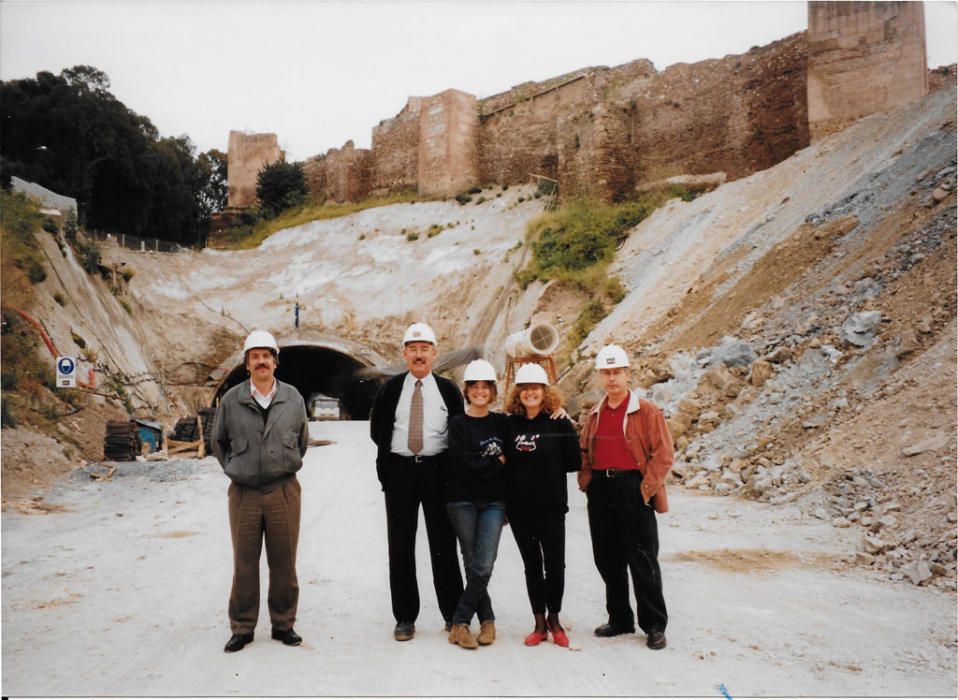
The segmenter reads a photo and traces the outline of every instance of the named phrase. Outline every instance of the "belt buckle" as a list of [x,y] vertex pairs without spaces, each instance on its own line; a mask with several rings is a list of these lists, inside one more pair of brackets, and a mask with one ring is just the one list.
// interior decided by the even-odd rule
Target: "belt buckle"
[[613,468],[609,468],[604,470],[603,469],[603,473],[606,478],[615,478],[617,474],[616,475],[617,470]]
[[425,459],[425,457],[417,454],[418,455],[413,455],[412,459],[413,459],[414,463],[419,464],[423,463]]

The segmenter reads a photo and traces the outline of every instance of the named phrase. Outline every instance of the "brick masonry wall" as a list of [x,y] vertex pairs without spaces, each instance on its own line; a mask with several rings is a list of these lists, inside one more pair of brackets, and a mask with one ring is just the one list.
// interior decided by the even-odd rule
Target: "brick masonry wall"
[[929,92],[940,90],[946,88],[955,86],[956,82],[956,75],[958,73],[956,64],[951,64],[947,66],[942,66],[928,71],[928,84]]
[[618,131],[632,155],[633,183],[623,179],[620,186],[640,184],[680,174],[701,174],[725,170],[731,180],[768,168],[809,144],[806,116],[806,45],[803,32],[744,54],[690,64],[677,64],[650,77],[637,77],[613,88],[612,113],[625,125]]
[[624,197],[638,184],[679,174],[699,174],[725,170],[732,179],[772,166],[808,144],[806,117],[806,42],[801,33],[747,53],[693,64],[678,64],[660,73],[645,59],[612,68],[592,68],[543,83],[527,84],[480,102],[480,180],[508,184],[525,181],[531,171],[559,180],[562,195],[583,194],[613,200]]
[[411,97],[404,108],[396,117],[383,121],[372,130],[372,160],[371,185],[373,194],[383,194],[418,188],[418,153],[420,132],[419,121],[422,98]]
[[341,203],[347,201],[356,201],[368,195],[371,189],[372,164],[373,160],[372,151],[368,149],[356,149],[352,141],[348,141],[341,149],[331,149],[323,156],[305,161],[303,168],[309,190],[317,198],[323,201],[330,200]]
[[230,131],[228,150],[228,208],[245,208],[256,204],[256,185],[257,175],[263,166],[281,159],[283,154],[278,144],[277,135],[272,133],[248,134],[238,131]]
[[923,5],[919,2],[808,2],[809,20],[808,115],[813,141],[844,128],[853,121],[873,113],[886,111],[919,99],[928,93]]

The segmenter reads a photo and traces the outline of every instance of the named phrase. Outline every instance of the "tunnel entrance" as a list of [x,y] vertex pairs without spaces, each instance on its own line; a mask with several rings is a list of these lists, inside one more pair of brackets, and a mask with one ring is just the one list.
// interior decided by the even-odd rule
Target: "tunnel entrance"
[[[349,354],[330,348],[317,345],[302,344],[288,346],[280,345],[279,365],[275,376],[280,380],[295,387],[303,397],[309,411],[309,399],[315,394],[323,394],[338,399],[346,418],[357,420],[368,419],[374,397],[381,383],[381,377],[360,376],[359,371],[368,366]],[[241,355],[236,365],[225,375],[215,391],[212,405],[217,405],[222,395],[231,388],[247,379],[248,375]]]

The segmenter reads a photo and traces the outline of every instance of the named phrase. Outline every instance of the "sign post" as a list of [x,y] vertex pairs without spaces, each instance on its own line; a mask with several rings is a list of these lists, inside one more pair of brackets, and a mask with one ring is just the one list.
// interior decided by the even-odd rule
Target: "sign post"
[[56,360],[56,370],[57,374],[56,383],[57,388],[76,388],[76,379],[77,363],[75,358],[71,356],[59,356]]

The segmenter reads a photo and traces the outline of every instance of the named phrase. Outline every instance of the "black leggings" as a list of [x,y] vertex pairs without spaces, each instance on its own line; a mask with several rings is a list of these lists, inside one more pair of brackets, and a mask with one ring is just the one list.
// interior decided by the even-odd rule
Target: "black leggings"
[[565,559],[565,513],[557,511],[541,511],[537,512],[509,513],[509,520],[524,566],[527,591],[533,614],[560,613],[564,589]]

